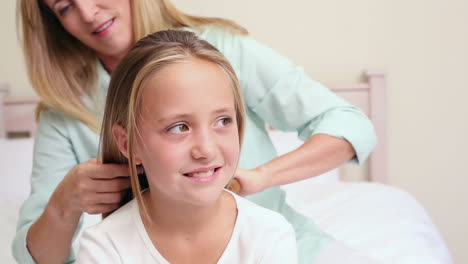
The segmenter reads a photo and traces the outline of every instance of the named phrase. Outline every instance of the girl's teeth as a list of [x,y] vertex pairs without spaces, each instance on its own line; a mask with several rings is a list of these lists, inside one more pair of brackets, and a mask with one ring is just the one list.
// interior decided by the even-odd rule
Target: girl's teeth
[[211,176],[214,172],[214,169],[211,170],[206,172],[202,172],[192,173],[188,175],[191,177],[199,178]]

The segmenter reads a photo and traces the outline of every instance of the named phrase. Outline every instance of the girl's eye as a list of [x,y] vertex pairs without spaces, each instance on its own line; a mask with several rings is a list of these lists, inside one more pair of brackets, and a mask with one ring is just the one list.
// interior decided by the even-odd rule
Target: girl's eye
[[189,131],[189,127],[185,124],[178,124],[174,126],[169,129],[169,132],[176,134],[184,133],[185,132]]
[[228,117],[227,117],[221,119],[216,122],[216,127],[224,127],[228,126],[233,123],[232,118]]

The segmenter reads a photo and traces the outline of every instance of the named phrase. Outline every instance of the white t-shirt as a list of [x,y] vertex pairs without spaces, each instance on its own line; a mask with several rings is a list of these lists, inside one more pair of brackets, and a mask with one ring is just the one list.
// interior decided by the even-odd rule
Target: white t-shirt
[[[220,264],[255,264],[259,263],[272,264],[276,263],[281,264],[297,264],[297,251],[295,234],[292,225],[280,214],[257,205],[230,192],[234,196],[237,206],[238,213],[233,232],[229,242],[218,262]],[[153,244],[143,224],[137,203],[134,199],[98,224],[88,228],[84,231],[80,243],[80,249],[75,263],[149,263],[168,264],[169,262],[161,255]]]

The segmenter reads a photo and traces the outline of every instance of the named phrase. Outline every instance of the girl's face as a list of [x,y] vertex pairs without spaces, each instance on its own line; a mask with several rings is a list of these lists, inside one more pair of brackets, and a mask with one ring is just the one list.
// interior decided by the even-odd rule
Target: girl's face
[[99,57],[114,57],[119,58],[124,56],[133,45],[133,33],[130,0],[43,0],[48,7],[53,11],[63,26],[69,33],[96,52]]
[[190,59],[183,62],[176,63],[165,67],[147,81],[143,87],[142,95],[141,114],[137,122],[140,135],[136,142],[135,152],[137,159],[143,164],[149,183],[152,196],[156,195],[160,201],[168,200],[192,204],[198,206],[211,204],[218,199],[224,187],[235,173],[240,151],[239,138],[233,94],[229,77],[220,67],[213,63],[197,59]]

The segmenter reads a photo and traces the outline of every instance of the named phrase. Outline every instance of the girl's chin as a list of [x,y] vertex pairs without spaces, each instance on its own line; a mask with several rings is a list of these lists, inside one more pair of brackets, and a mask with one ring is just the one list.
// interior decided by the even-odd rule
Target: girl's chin
[[209,186],[212,188],[202,188],[205,190],[196,190],[192,189],[185,192],[183,190],[176,195],[172,195],[164,192],[157,191],[157,188],[151,188],[143,193],[142,196],[146,199],[150,199],[150,198],[158,200],[163,200],[157,198],[165,196],[164,200],[169,201],[173,201],[170,203],[178,204],[178,206],[190,206],[203,207],[210,206],[215,204],[219,201],[221,197],[225,197],[225,195],[230,195],[224,191],[224,187],[214,186]]

